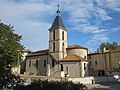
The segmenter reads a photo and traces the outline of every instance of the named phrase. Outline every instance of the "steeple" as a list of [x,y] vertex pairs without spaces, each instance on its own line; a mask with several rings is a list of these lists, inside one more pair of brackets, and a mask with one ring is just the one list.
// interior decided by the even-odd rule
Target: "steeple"
[[50,31],[58,29],[61,29],[66,30],[66,29],[60,16],[60,12],[59,7],[60,7],[58,3],[57,7],[58,5],[58,10],[56,11],[57,15],[50,29],[49,28]]
[[49,30],[49,36],[50,34],[49,39],[49,53],[55,57],[57,59],[55,60],[60,60],[64,58],[67,54],[66,50],[67,46],[67,31],[64,25],[60,16],[60,14],[59,5],[56,6],[58,6],[58,10],[56,11],[57,15],[50,29]]

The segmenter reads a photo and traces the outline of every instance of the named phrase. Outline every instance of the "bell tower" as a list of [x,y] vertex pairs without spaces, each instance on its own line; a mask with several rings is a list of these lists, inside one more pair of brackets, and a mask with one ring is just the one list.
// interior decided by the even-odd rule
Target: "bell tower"
[[59,5],[56,6],[58,6],[58,10],[56,11],[57,15],[50,29],[49,30],[49,53],[54,56],[57,60],[61,60],[62,59],[67,55],[66,51],[67,45],[67,31],[64,25],[60,16],[60,14]]

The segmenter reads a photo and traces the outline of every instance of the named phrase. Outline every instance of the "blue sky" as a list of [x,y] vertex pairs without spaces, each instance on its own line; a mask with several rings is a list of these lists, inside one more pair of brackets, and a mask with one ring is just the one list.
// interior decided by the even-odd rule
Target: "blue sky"
[[48,30],[51,26],[56,16],[57,5],[59,2],[60,6],[61,16],[65,26],[67,28],[68,32],[68,45],[78,44],[79,45],[86,47],[91,51],[96,51],[96,50],[102,42],[112,42],[114,41],[120,44],[120,0],[0,0],[0,20],[5,23],[8,24],[14,25],[15,33],[22,35],[23,39],[21,42],[26,48],[26,49],[30,49],[34,51],[43,49],[47,49],[49,44],[48,45],[49,37]]

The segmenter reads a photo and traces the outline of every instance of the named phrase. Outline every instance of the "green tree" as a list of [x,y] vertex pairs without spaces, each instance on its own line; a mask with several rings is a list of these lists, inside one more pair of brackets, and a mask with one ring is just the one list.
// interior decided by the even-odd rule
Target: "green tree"
[[23,38],[17,34],[14,33],[13,26],[5,24],[1,22],[0,23],[0,80],[1,82],[5,82],[11,74],[10,70],[11,66],[16,66],[18,61],[18,57],[20,61],[21,59],[24,48],[20,43],[20,40]]
[[88,90],[88,89],[84,84],[80,83],[74,83],[70,81],[64,82],[66,81],[50,81],[46,80],[44,81],[40,80],[37,80],[33,81],[30,85],[24,86],[20,86],[15,88],[15,90]]
[[100,44],[99,49],[102,53],[105,47],[106,49],[107,50],[120,50],[120,45],[116,42],[108,43],[110,42],[104,42]]

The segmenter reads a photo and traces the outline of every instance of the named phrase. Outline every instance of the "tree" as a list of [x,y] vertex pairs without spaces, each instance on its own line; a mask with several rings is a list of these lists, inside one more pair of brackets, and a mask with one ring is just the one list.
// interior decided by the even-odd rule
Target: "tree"
[[[0,23],[0,81],[2,82],[6,82],[9,78],[11,74],[10,70],[11,68],[11,66],[15,66],[17,65],[18,57],[19,59],[20,61],[21,59],[24,48],[20,43],[20,41],[22,38],[22,36],[18,36],[20,35],[14,33],[13,26],[5,24],[1,22]],[[19,54],[19,58],[18,56]]]
[[120,45],[116,42],[108,43],[110,42],[104,42],[100,44],[99,48],[100,52],[103,52],[105,47],[106,50],[120,50]]

